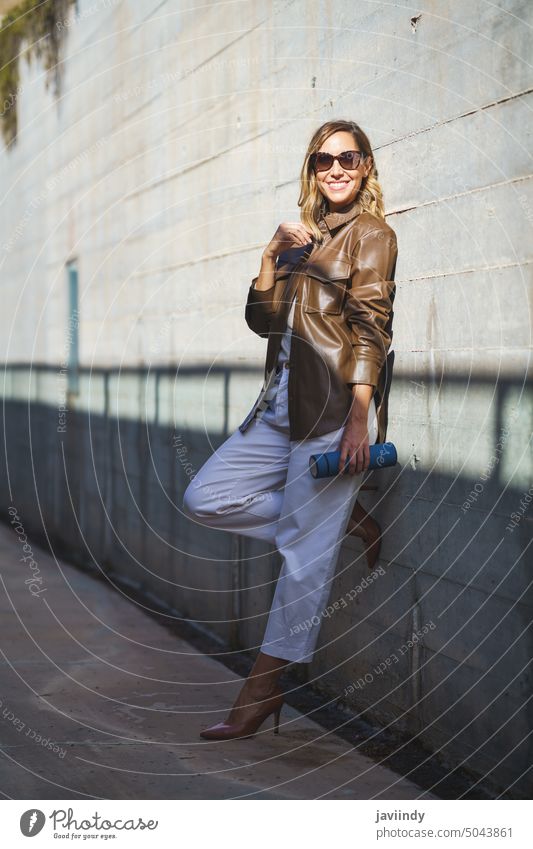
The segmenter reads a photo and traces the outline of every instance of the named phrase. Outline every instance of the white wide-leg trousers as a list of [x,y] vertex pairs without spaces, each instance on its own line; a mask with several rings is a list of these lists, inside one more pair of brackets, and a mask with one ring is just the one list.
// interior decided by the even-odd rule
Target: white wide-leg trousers
[[[332,478],[314,479],[309,470],[309,455],[339,449],[343,427],[317,438],[294,441],[289,440],[287,397],[288,370],[284,368],[274,402],[259,420],[254,420],[243,434],[238,428],[203,465],[184,492],[183,509],[190,518],[204,525],[264,540],[276,546],[282,558],[282,565],[261,649],[266,654],[296,662],[306,663],[312,660],[321,625],[321,613],[327,604],[340,548],[364,473],[339,475]],[[372,399],[369,409],[368,425],[369,443],[374,444],[377,437],[376,408]]]

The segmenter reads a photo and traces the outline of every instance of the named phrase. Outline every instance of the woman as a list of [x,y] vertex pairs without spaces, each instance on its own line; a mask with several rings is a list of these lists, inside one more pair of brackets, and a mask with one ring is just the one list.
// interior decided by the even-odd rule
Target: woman
[[[312,136],[301,171],[301,222],[282,222],[263,252],[260,271],[249,288],[245,317],[250,329],[268,341],[264,384],[257,399],[243,423],[204,464],[185,492],[183,508],[194,521],[268,541],[280,550],[282,565],[261,649],[226,721],[200,732],[205,739],[226,739],[251,736],[272,713],[277,733],[283,696],[277,682],[286,664],[312,660],[321,624],[320,614],[327,604],[339,551],[369,459],[369,445],[383,440],[385,425],[383,399],[386,377],[386,357],[391,341],[392,295],[397,252],[395,232],[384,222],[382,196],[369,139],[356,123],[341,120],[324,123]],[[309,472],[309,455],[340,449],[339,469],[347,467],[347,473],[315,480]]]

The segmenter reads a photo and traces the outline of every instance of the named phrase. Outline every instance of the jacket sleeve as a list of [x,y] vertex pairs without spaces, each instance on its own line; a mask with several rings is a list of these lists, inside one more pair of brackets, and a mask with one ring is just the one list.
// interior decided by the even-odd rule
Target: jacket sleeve
[[377,387],[379,375],[385,362],[391,341],[390,322],[392,310],[392,296],[397,256],[397,242],[395,233],[390,228],[386,231],[376,229],[362,236],[358,242],[352,257],[351,288],[348,292],[345,304],[345,317],[351,331],[353,353],[352,364],[352,373],[348,382],[352,384],[368,384]]
[[255,286],[258,276],[253,278],[249,289],[245,311],[245,320],[252,331],[264,338],[268,338],[270,327],[272,317],[274,313],[272,298],[275,290],[275,283],[265,291],[257,290]]

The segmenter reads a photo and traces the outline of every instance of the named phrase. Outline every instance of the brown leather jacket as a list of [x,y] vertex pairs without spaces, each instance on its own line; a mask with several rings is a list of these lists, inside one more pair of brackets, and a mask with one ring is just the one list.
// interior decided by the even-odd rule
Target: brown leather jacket
[[292,332],[288,385],[288,409],[291,441],[319,436],[341,427],[346,423],[353,397],[351,387],[355,382],[373,385],[378,422],[377,442],[385,441],[387,424],[384,394],[387,381],[387,356],[391,341],[392,308],[397,249],[396,235],[391,227],[382,219],[362,210],[358,200],[343,212],[328,212],[317,223],[324,235],[324,243],[292,248],[279,255],[276,265],[274,285],[264,292],[254,288],[258,278],[254,277],[248,292],[245,319],[250,328],[261,337],[268,338],[263,387],[251,410],[238,429],[244,432],[258,412],[262,399],[275,377],[278,354],[293,294],[297,294]]

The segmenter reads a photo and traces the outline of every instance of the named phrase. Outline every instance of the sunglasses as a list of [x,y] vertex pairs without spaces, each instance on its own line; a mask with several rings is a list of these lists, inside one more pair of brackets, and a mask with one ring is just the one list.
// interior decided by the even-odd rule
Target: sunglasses
[[331,168],[336,159],[344,170],[356,170],[361,161],[365,156],[362,152],[353,150],[347,150],[336,156],[326,152],[315,152],[310,157],[310,166],[317,172],[326,171]]

